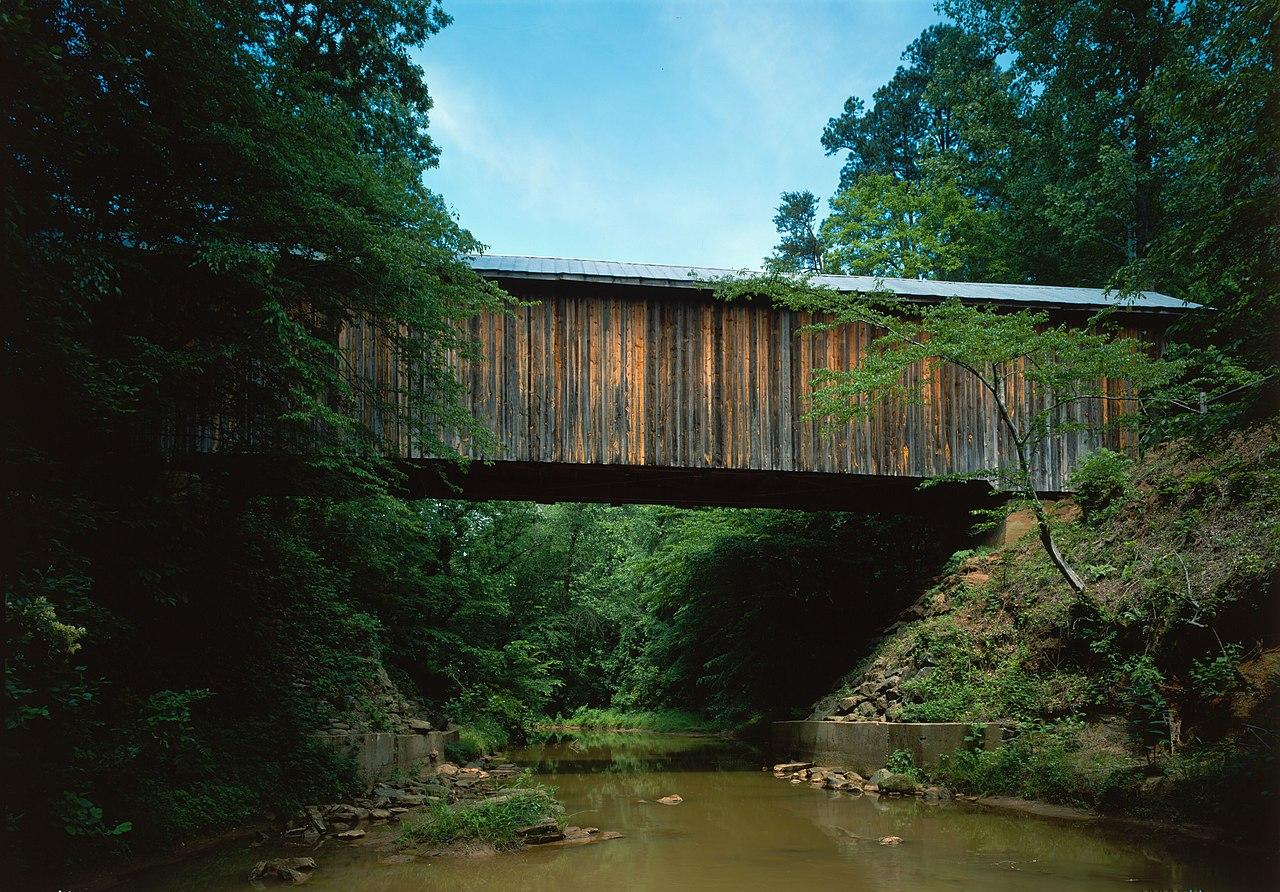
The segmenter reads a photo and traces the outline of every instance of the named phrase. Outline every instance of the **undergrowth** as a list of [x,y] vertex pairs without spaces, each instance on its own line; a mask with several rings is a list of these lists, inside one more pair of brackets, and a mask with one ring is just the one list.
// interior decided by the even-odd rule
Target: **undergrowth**
[[473,760],[481,756],[499,752],[511,742],[506,729],[495,720],[485,715],[474,715],[458,728],[458,741],[447,743],[445,749],[446,757],[455,762],[462,764]]
[[472,803],[458,804],[436,803],[425,815],[402,823],[399,839],[405,843],[423,843],[431,845],[445,845],[456,842],[477,841],[489,844],[500,850],[515,848],[520,844],[517,829],[551,818],[559,825],[563,825],[563,808],[555,798],[553,788],[529,781],[527,776],[496,796]]
[[723,726],[695,713],[675,709],[633,710],[610,708],[591,708],[581,707],[568,716],[558,717],[549,721],[548,725],[595,730],[630,730],[666,733],[709,733],[723,730]]
[[1089,581],[1083,597],[1065,587],[1033,535],[993,552],[977,549],[957,554],[939,583],[924,595],[875,655],[881,664],[926,666],[901,684],[901,721],[1007,722],[1014,734],[996,750],[969,749],[944,760],[929,773],[933,780],[976,794],[1010,795],[1135,814],[1238,823],[1243,829],[1267,810],[1265,799],[1280,794],[1274,783],[1280,742],[1280,664],[1274,606],[1280,569],[1280,435],[1267,425],[1226,439],[1209,451],[1188,443],[1172,443],[1137,462],[1102,450],[1079,466],[1077,504],[1059,503],[1051,513],[1061,548]]

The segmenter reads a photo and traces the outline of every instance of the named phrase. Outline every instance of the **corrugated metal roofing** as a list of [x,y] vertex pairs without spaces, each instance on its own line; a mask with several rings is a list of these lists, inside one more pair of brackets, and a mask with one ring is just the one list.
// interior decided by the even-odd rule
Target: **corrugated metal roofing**
[[[1122,297],[1105,289],[1035,285],[957,282],[862,276],[818,275],[812,281],[845,292],[862,292],[885,288],[906,298],[937,299],[955,297],[965,300],[1047,305],[1070,305],[1084,308],[1121,306],[1127,309],[1159,312],[1184,311],[1199,306],[1156,292],[1145,291],[1135,295]],[[490,277],[599,282],[664,287],[690,287],[696,281],[741,274],[742,270],[518,255],[476,255],[468,259],[475,270]]]

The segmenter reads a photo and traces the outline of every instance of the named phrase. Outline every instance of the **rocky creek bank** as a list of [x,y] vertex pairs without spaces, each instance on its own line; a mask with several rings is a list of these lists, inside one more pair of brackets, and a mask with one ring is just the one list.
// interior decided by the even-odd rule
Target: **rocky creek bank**
[[[447,805],[456,814],[484,805],[497,806],[517,795],[520,789],[515,785],[525,772],[499,755],[481,757],[462,766],[449,762],[425,764],[410,776],[375,782],[360,796],[352,797],[349,801],[308,805],[293,814],[279,831],[279,842],[311,851],[315,857],[293,857],[266,859],[255,864],[248,877],[254,883],[274,882],[295,885],[308,881],[317,869],[323,869],[323,850],[330,845],[352,845],[373,847],[384,864],[400,864],[431,857],[495,852],[495,848],[482,839],[461,838],[428,844],[417,843],[400,832],[401,825],[427,816],[433,806]],[[556,814],[548,814],[515,830],[515,845],[505,848],[575,846],[621,838],[622,834],[593,827],[565,826]],[[270,842],[270,834],[263,833],[260,843]]]
[[811,762],[789,762],[772,765],[773,776],[797,784],[807,783],[812,787],[831,790],[856,796],[869,795],[895,797],[913,796],[928,801],[940,801],[954,799],[976,801],[979,797],[957,793],[944,786],[921,784],[909,775],[882,768],[865,778],[853,770],[839,767],[816,766]]

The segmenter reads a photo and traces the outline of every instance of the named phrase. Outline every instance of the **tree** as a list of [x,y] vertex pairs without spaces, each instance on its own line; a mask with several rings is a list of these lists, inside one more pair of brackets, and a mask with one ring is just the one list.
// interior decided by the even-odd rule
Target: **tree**
[[998,214],[981,208],[960,186],[952,166],[939,157],[924,162],[925,176],[918,180],[904,180],[881,174],[863,174],[831,200],[832,212],[822,225],[822,236],[833,271],[849,274],[966,280],[1008,280],[1012,275],[1002,240]]
[[[360,409],[402,419],[425,451],[442,454],[446,431],[475,429],[460,403],[449,351],[470,349],[456,322],[504,299],[470,269],[463,255],[481,247],[421,180],[437,155],[426,129],[430,97],[410,53],[447,21],[436,0],[327,0],[306,4],[237,0],[120,3],[32,0],[0,13],[0,129],[0,255],[7,277],[0,368],[11,416],[2,448],[5,523],[6,714],[29,719],[7,733],[3,762],[9,828],[21,826],[27,861],[63,855],[69,843],[109,845],[114,830],[131,822],[138,846],[249,818],[285,789],[339,796],[339,770],[316,749],[315,725],[372,681],[384,647],[402,644],[380,621],[398,614],[357,585],[373,578],[416,604],[449,605],[428,574],[387,571],[419,528],[386,507],[395,477],[389,446],[362,426]],[[177,473],[163,458],[191,447],[203,432],[195,420],[219,419],[220,451],[297,455],[308,470],[294,492],[318,480],[325,498],[267,496],[233,472]],[[415,389],[369,390],[347,373],[334,335],[354,321],[377,328],[398,351]],[[392,514],[385,537],[342,562],[331,540],[360,526],[345,523],[363,508],[373,520]],[[166,729],[164,758],[133,743]]]
[[839,189],[849,188],[863,174],[887,175],[910,181],[925,175],[921,165],[926,158],[940,154],[967,161],[975,159],[975,151],[981,147],[980,128],[994,123],[1002,100],[1008,115],[1008,82],[979,38],[951,24],[930,25],[902,54],[907,65],[899,67],[888,83],[873,92],[871,109],[858,97],[849,97],[841,114],[828,121],[820,140],[828,155],[847,152]]
[[773,270],[798,272],[805,270],[823,272],[823,246],[817,232],[817,200],[811,191],[806,190],[798,192],[785,192],[781,194],[779,206],[773,220],[780,237],[772,255],[765,260],[766,267]]
[[[1029,311],[1006,312],[991,306],[969,304],[953,299],[926,306],[911,306],[892,295],[843,293],[791,276],[725,279],[715,287],[722,300],[759,295],[789,309],[819,313],[826,319],[813,327],[824,329],[862,323],[883,331],[855,367],[818,369],[812,378],[813,394],[808,416],[841,422],[866,417],[884,403],[921,401],[932,370],[946,364],[974,378],[994,402],[997,418],[1015,451],[1014,467],[994,467],[963,476],[967,479],[985,479],[1016,496],[1034,512],[1042,545],[1056,568],[1076,593],[1083,593],[1086,585],[1057,546],[1048,514],[1034,486],[1034,469],[1041,450],[1049,437],[1068,430],[1105,430],[1104,413],[1077,412],[1088,402],[1115,401],[1134,406],[1142,389],[1164,383],[1176,370],[1170,363],[1149,357],[1142,344],[1104,331],[1049,325],[1046,313]],[[1040,407],[1020,413],[1011,398],[1011,379],[1017,376],[1027,398],[1022,405]],[[1130,394],[1122,396],[1102,387],[1103,379],[1124,382]],[[1120,424],[1125,414],[1106,413]],[[917,377],[905,374],[914,367],[923,370]]]

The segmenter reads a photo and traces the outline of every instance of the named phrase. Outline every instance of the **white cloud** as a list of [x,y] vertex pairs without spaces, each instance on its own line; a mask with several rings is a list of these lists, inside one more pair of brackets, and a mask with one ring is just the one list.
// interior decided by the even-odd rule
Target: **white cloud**
[[[780,191],[807,187],[824,196],[834,185],[840,161],[822,156],[819,133],[851,91],[866,95],[887,77],[904,44],[896,37],[877,46],[865,46],[858,31],[897,16],[907,5],[668,2],[655,6],[630,7],[625,26],[612,19],[614,8],[572,4],[561,7],[507,7],[504,16],[468,33],[464,52],[423,58],[436,105],[431,128],[443,151],[442,166],[427,178],[460,212],[463,223],[496,252],[547,254],[740,267],[757,265],[775,241],[771,218]],[[477,61],[481,52],[492,52],[495,58]]]

